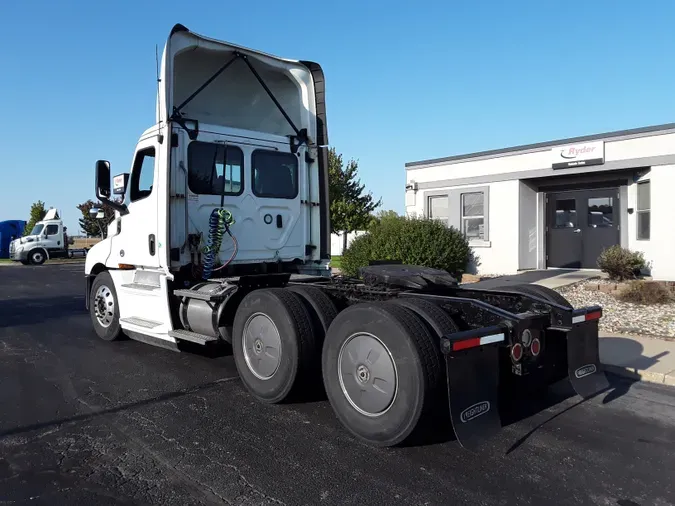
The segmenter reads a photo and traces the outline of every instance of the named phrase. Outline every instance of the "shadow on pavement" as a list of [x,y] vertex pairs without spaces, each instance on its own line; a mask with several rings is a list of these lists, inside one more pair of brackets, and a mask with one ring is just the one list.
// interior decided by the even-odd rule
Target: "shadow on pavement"
[[112,408],[98,410],[81,401],[80,402],[90,412],[79,415],[28,425],[18,427],[0,432],[0,439],[6,437],[33,431],[75,422],[87,421],[104,416],[119,413],[128,410],[132,410],[141,407],[175,399],[211,388],[220,384],[240,379],[237,377],[225,378],[175,392],[171,392],[148,399],[130,403],[122,404]]
[[0,328],[4,328],[22,325],[40,324],[53,319],[57,319],[69,316],[87,313],[83,296],[64,296],[58,297],[50,296],[52,297],[10,299],[0,300]]
[[655,365],[659,363],[659,360],[669,354],[668,350],[650,357],[643,355],[644,348],[641,343],[629,337],[602,337],[599,342],[600,349],[600,353],[603,363],[615,364],[643,371],[648,370]]

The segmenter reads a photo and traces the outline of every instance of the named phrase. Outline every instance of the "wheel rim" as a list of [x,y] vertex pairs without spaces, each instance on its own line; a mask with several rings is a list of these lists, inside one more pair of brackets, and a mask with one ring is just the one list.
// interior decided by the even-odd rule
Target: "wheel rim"
[[114,319],[115,303],[113,295],[109,288],[105,285],[101,285],[97,290],[94,300],[94,310],[98,323],[103,327],[107,327],[111,325]]
[[398,377],[396,366],[389,350],[380,339],[370,333],[357,333],[349,337],[341,346],[338,358],[338,375],[341,388],[343,393],[352,406],[361,414],[372,417],[381,415],[390,409],[397,395]]
[[268,380],[275,374],[279,367],[281,356],[281,340],[279,331],[273,321],[266,315],[262,313],[255,313],[249,317],[244,327],[242,338],[242,346],[246,363],[250,371],[258,378],[262,380]]
[[38,252],[33,255],[33,258],[34,262],[39,263],[43,260],[43,258],[42,254]]

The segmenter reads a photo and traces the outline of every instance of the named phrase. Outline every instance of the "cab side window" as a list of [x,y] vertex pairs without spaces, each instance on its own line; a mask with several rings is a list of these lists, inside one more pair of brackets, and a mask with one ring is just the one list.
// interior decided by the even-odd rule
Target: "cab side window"
[[55,224],[48,224],[46,228],[45,232],[47,236],[50,236],[58,234],[59,230],[59,226]]
[[132,203],[147,197],[152,193],[154,179],[155,159],[155,151],[154,147],[149,147],[137,152],[130,179],[130,199]]

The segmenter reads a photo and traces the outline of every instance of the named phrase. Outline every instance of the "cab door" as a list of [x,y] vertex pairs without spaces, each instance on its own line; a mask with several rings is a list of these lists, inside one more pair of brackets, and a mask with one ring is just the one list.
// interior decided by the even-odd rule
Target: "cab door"
[[41,241],[43,245],[50,255],[55,252],[61,251],[64,247],[62,239],[62,233],[60,224],[47,224],[43,232],[44,237]]
[[120,232],[112,238],[111,257],[114,263],[120,263],[133,265],[137,267],[159,267],[158,218],[158,203],[159,189],[157,184],[160,165],[159,155],[160,151],[156,135],[140,140],[137,146],[129,179],[129,184],[126,193],[126,202],[128,209],[128,213],[120,217]]

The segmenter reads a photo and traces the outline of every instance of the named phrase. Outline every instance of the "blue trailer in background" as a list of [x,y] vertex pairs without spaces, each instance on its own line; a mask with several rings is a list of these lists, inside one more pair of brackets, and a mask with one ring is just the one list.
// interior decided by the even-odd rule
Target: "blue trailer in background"
[[10,243],[13,239],[21,237],[23,235],[24,229],[27,223],[25,220],[8,220],[0,222],[0,258],[9,258],[9,247]]

